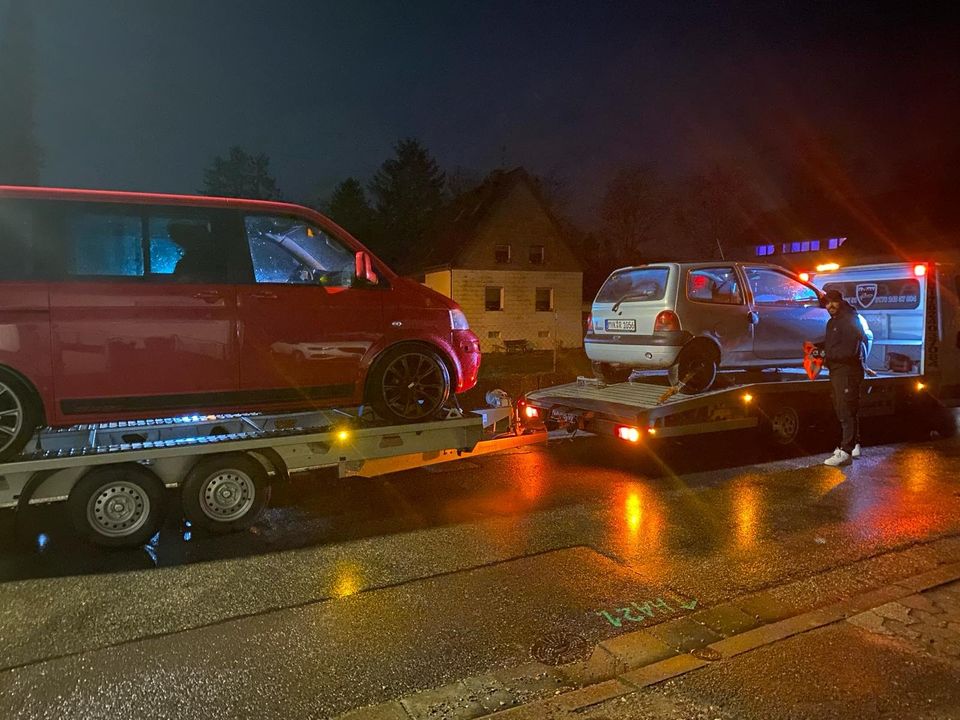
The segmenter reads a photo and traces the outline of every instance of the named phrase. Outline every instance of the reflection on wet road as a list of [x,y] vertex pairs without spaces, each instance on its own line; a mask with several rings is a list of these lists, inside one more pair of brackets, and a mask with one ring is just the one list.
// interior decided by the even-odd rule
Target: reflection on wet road
[[209,537],[170,516],[161,532],[142,550],[106,552],[76,543],[59,506],[33,508],[15,530],[12,513],[0,514],[0,586],[5,610],[2,631],[10,646],[0,656],[0,682],[41,704],[68,683],[94,683],[98,693],[109,693],[141,673],[170,675],[171,683],[144,698],[138,712],[168,702],[178,682],[188,684],[196,699],[189,711],[203,715],[222,689],[219,679],[238,663],[263,681],[250,707],[324,716],[524,661],[550,637],[580,651],[616,634],[683,612],[960,532],[960,441],[940,440],[867,447],[863,458],[846,470],[823,467],[819,455],[770,460],[746,433],[659,444],[646,453],[595,437],[563,441],[380,478],[341,480],[318,474],[275,488],[272,506],[250,531],[233,536]]

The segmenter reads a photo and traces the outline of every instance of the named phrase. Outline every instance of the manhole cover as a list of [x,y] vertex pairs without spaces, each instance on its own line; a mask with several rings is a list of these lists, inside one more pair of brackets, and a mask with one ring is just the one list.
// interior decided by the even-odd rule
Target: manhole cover
[[589,656],[591,648],[584,637],[561,631],[556,631],[545,636],[531,648],[531,652],[533,657],[540,662],[549,665],[557,666],[585,659]]

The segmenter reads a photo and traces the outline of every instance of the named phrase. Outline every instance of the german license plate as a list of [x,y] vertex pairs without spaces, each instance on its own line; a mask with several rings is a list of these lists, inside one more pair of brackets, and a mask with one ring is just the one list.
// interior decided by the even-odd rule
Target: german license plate
[[607,331],[636,332],[636,319],[607,319],[605,322],[605,328]]

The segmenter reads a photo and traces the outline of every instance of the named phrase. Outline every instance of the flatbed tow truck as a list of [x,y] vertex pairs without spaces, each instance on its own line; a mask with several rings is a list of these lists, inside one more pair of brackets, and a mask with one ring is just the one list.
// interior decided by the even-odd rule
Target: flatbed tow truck
[[28,447],[33,447],[14,461],[0,464],[0,507],[25,511],[31,504],[65,501],[75,529],[91,541],[104,546],[138,545],[153,536],[162,520],[166,489],[178,488],[183,515],[194,525],[219,534],[250,527],[269,500],[271,483],[288,479],[290,474],[321,469],[334,469],[339,478],[370,477],[545,441],[545,433],[517,434],[516,410],[504,392],[488,395],[494,406],[467,413],[451,408],[446,419],[413,424],[385,426],[362,408],[279,414],[244,414],[191,416],[39,429]]
[[[581,430],[634,443],[658,439],[755,428],[774,446],[790,446],[797,442],[806,427],[833,418],[832,396],[826,369],[817,380],[810,380],[800,367],[773,367],[758,371],[723,372],[712,390],[691,396],[667,385],[665,373],[634,373],[629,382],[607,385],[597,379],[582,377],[575,382],[530,392],[518,403],[522,420],[531,425],[545,425],[547,429]],[[960,380],[960,324],[957,297],[960,278],[954,265],[896,263],[860,266],[819,274],[814,282],[822,289],[837,286],[850,299],[870,297],[859,289],[867,286],[874,296],[870,303],[854,303],[874,332],[874,347],[867,364],[875,371],[862,386],[861,418],[911,413],[944,435],[953,431],[953,418],[943,407],[956,404]],[[912,302],[899,293],[894,300],[876,302],[883,288],[894,287],[916,293]]]

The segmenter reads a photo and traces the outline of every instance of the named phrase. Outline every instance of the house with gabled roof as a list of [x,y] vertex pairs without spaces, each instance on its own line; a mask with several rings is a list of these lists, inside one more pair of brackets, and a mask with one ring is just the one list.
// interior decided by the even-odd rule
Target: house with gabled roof
[[582,347],[582,266],[567,243],[561,228],[544,201],[536,183],[522,167],[506,172],[497,170],[476,188],[457,197],[445,213],[434,232],[417,274],[424,284],[456,301],[463,309],[485,352],[519,349],[543,349]]

